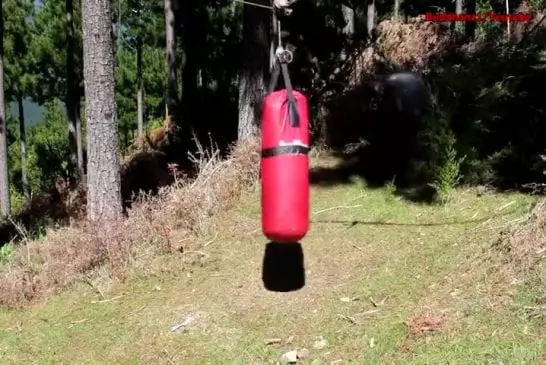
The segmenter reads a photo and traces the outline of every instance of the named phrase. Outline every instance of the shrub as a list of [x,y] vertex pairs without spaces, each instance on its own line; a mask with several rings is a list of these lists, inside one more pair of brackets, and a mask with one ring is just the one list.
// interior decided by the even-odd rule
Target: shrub
[[465,157],[459,157],[455,148],[455,140],[451,135],[445,142],[434,176],[432,183],[429,184],[434,190],[436,198],[442,204],[449,201],[453,190],[459,182],[461,178],[460,171],[461,165],[465,158]]

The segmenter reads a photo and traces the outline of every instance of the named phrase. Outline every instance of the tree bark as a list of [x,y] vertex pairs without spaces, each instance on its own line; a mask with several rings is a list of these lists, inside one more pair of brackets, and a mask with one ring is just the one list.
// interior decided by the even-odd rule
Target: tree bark
[[175,57],[176,53],[175,28],[175,14],[176,0],[165,0],[164,5],[166,28],[166,58],[168,78],[166,102],[170,114],[172,113],[175,106],[178,102],[178,79],[177,77]]
[[4,44],[3,40],[4,32],[4,26],[2,6],[2,1],[0,1],[0,216],[3,218],[9,216],[11,210],[8,165],[7,127],[5,116],[4,87],[4,50],[3,52]]
[[25,124],[24,111],[23,101],[23,97],[22,93],[18,93],[17,97],[19,120],[20,142],[21,165],[22,183],[24,199],[25,203],[29,203],[30,199],[30,188],[28,183],[27,168],[27,145]]
[[113,39],[110,8],[109,0],[85,0],[82,4],[83,29],[84,69],[84,78],[86,102],[88,168],[87,173],[88,190],[87,195],[87,215],[90,220],[95,221],[119,218],[122,213],[120,174],[120,167],[118,157],[118,141],[116,121]]
[[[80,173],[80,182],[85,182],[85,178],[86,170],[84,161],[82,132],[81,105],[82,102],[80,96],[79,92],[75,104],[76,112],[75,110],[76,124],[76,136],[78,156],[78,165]],[[80,90],[79,84],[76,90]]]
[[205,44],[206,40],[202,28],[203,23],[199,27],[199,13],[197,9],[199,5],[197,1],[193,0],[183,0],[179,8],[178,15],[182,25],[180,34],[183,47],[183,52],[184,56],[181,75],[182,79],[181,104],[181,108],[184,119],[191,122],[195,119],[195,106],[197,101],[195,97],[197,92],[199,53],[200,45]]
[[347,48],[350,48],[353,38],[355,30],[355,14],[354,9],[351,5],[346,3],[341,3],[341,9],[342,15],[345,22],[342,32],[345,36],[345,41],[347,46],[342,49],[340,56],[340,61],[344,62],[347,58]]
[[[462,22],[453,22],[455,23],[454,25],[455,31],[458,37],[464,33],[464,23]],[[456,0],[455,3],[455,13],[458,15],[462,14],[464,5],[463,0]]]
[[[511,33],[511,24],[509,18],[507,18],[507,38],[510,39]],[[505,0],[506,14],[508,17],[510,13],[510,5],[509,0]]]
[[[243,67],[240,72],[239,85],[239,114],[238,137],[239,142],[253,137],[258,134],[258,122],[261,117],[260,112],[262,100],[266,92],[266,84],[265,80],[268,73],[269,65],[270,42],[269,35],[271,16],[270,10],[263,8],[249,5],[245,3],[243,7]],[[261,5],[270,6],[269,0],[257,0],[256,3]]]
[[67,92],[65,102],[67,111],[68,123],[70,158],[71,170],[76,176],[75,180],[79,181],[84,173],[83,162],[83,149],[81,137],[81,132],[78,136],[78,129],[81,129],[81,122],[77,112],[78,108],[76,104],[79,102],[78,93],[78,88],[75,72],[74,54],[75,50],[74,43],[74,36],[73,13],[74,13],[73,0],[65,0],[66,24],[66,72]]
[[143,93],[142,70],[142,39],[138,36],[137,43],[137,122],[138,134],[140,135],[144,133],[144,127],[143,104]]
[[368,37],[372,38],[375,29],[376,21],[376,13],[375,0],[368,0],[367,7],[367,27]]
[[399,20],[400,18],[400,12],[401,0],[394,0],[393,13],[393,17],[395,20]]

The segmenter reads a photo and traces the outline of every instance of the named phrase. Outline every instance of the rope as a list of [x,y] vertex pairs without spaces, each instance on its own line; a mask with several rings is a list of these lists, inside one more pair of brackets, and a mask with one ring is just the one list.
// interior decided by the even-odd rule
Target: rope
[[244,0],[233,0],[233,1],[241,3],[248,5],[257,7],[267,9],[272,11],[275,9],[271,6],[265,5],[252,2]]

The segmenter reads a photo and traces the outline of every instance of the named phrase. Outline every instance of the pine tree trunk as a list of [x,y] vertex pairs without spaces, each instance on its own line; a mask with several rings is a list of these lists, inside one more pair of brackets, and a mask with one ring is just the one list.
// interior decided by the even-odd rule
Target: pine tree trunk
[[375,0],[368,0],[367,9],[367,28],[368,36],[372,38],[374,30],[375,29],[376,21],[376,13]]
[[[507,18],[507,38],[510,39],[511,35],[511,24],[509,18]],[[508,17],[510,13],[510,5],[509,0],[505,0],[506,14]]]
[[23,96],[20,92],[17,96],[18,109],[19,119],[20,143],[22,184],[25,204],[30,201],[30,188],[28,183],[27,168],[27,145],[24,113]]
[[[269,34],[271,18],[271,14],[270,10],[255,6],[247,5],[245,2],[243,9],[243,68],[240,72],[239,83],[239,114],[238,137],[239,141],[246,140],[255,136],[258,134],[258,124],[261,117],[260,112],[262,100],[266,92],[266,84],[265,80],[269,67],[269,61],[270,43]],[[269,6],[271,1],[265,0],[254,0],[258,4]]]
[[73,0],[65,0],[66,24],[66,73],[67,91],[65,103],[66,105],[68,121],[69,141],[71,171],[76,174],[76,180],[80,180],[83,174],[83,156],[81,134],[78,136],[78,126],[79,116],[77,115],[78,89],[76,77],[74,70],[74,36],[73,13],[74,13]]
[[137,122],[138,134],[140,135],[144,133],[144,127],[143,104],[143,93],[142,70],[142,39],[138,36],[137,43]]
[[400,12],[401,0],[394,0],[393,13],[393,17],[395,20],[399,20],[400,18]]
[[165,0],[164,5],[166,28],[166,56],[168,80],[167,89],[166,103],[171,114],[173,113],[173,110],[178,101],[178,84],[175,59],[176,52],[175,29],[175,0]]
[[87,214],[89,219],[93,221],[112,219],[120,217],[122,212],[120,177],[120,169],[118,157],[118,140],[116,122],[115,87],[113,46],[111,17],[109,0],[85,0],[82,4],[84,64],[84,75],[86,103],[88,168],[87,173],[88,190],[87,195]]
[[341,3],[341,9],[342,15],[345,22],[342,32],[345,36],[345,40],[347,47],[344,47],[340,55],[340,61],[344,62],[347,58],[347,48],[351,48],[351,46],[355,30],[355,15],[354,8],[347,4]]
[[0,217],[7,217],[11,212],[9,183],[8,162],[7,129],[7,125],[5,117],[4,88],[4,54],[3,49],[4,23],[3,18],[2,3],[0,0]]
[[[75,110],[76,126],[76,136],[78,156],[78,166],[80,173],[80,182],[85,183],[85,176],[86,170],[84,160],[83,149],[82,128],[81,109],[81,105],[82,101],[80,99],[79,93],[75,104],[76,112]],[[78,85],[77,90],[81,89]]]
[[[463,13],[463,6],[464,8],[463,0],[456,0],[455,3],[455,12],[458,16],[459,15]],[[464,31],[464,23],[462,22],[455,22],[455,31],[458,36],[462,35]]]
[[192,122],[195,118],[195,107],[197,103],[196,97],[197,91],[198,68],[199,52],[202,44],[206,43],[206,37],[203,37],[203,30],[199,23],[199,14],[197,10],[198,4],[196,0],[183,0],[179,8],[178,15],[182,25],[180,34],[183,48],[183,61],[181,73],[182,82],[181,101],[181,109],[184,116],[185,120]]

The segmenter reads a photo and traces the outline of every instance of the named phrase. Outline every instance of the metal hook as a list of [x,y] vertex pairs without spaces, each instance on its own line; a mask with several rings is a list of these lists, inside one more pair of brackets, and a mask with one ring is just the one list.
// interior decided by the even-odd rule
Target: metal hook
[[285,63],[290,64],[293,60],[293,54],[292,52],[288,50],[283,48],[282,46],[278,46],[275,53],[280,63]]

